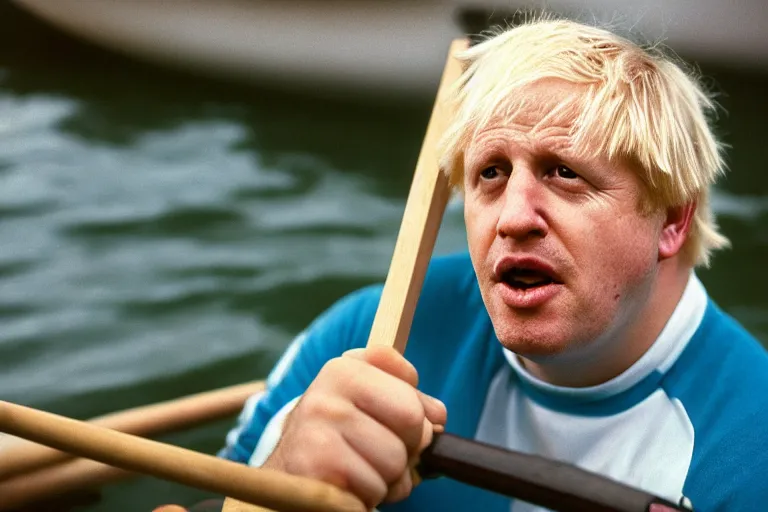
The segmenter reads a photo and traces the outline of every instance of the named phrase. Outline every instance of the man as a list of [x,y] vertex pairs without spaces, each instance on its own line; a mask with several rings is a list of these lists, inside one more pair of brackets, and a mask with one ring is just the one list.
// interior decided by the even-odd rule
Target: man
[[768,357],[757,341],[715,306],[692,270],[708,263],[711,251],[728,244],[712,220],[708,191],[723,168],[721,149],[706,120],[715,106],[699,85],[673,62],[606,31],[566,21],[538,21],[505,31],[465,52],[466,70],[455,91],[457,112],[442,146],[442,163],[455,188],[463,193],[469,254],[433,259],[418,305],[405,358],[388,349],[364,349],[381,290],[373,286],[346,297],[330,309],[293,343],[268,379],[268,391],[250,402],[222,454],[228,458],[328,481],[357,495],[368,506],[391,510],[541,510],[444,479],[414,485],[412,468],[436,429],[572,463],[675,501],[690,500],[698,510],[758,510],[768,495]]

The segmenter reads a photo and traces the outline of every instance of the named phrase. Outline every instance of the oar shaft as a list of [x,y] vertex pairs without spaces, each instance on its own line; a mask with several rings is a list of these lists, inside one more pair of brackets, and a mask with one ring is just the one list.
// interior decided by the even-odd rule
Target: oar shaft
[[368,346],[379,345],[391,346],[404,353],[416,306],[450,192],[447,175],[439,169],[437,147],[440,139],[444,133],[450,118],[449,106],[444,101],[446,93],[462,74],[461,64],[454,56],[468,47],[468,39],[456,39],[451,44],[433,109],[418,159],[389,270],[368,340]]
[[117,467],[150,475],[221,494],[281,511],[353,511],[361,512],[366,509],[359,500],[333,486],[309,479],[291,476],[273,471],[249,467],[177,447],[148,440],[18,405],[0,401],[0,430],[20,437]]
[[[405,350],[416,306],[445,208],[450,194],[448,179],[439,167],[437,159],[437,145],[447,126],[451,112],[443,100],[450,87],[458,80],[462,71],[460,62],[455,58],[456,54],[467,48],[469,43],[468,39],[456,39],[451,44],[433,109],[418,159],[389,270],[368,340],[367,346],[381,345],[393,347],[403,354]],[[223,512],[257,512],[255,508],[244,507],[230,499],[224,503]]]
[[[242,408],[246,399],[264,388],[263,380],[210,391],[160,403],[139,407],[88,420],[93,424],[126,433],[144,437],[153,437],[184,429],[188,429],[200,424],[234,415]],[[28,442],[23,442],[4,451],[0,460],[0,481],[25,473],[64,462],[72,458],[72,455],[49,447]]]
[[42,502],[50,502],[72,494],[92,489],[97,489],[105,485],[129,478],[136,475],[130,472],[87,459],[78,458],[52,467],[42,469],[5,480],[0,481],[0,511],[8,511],[21,510]]

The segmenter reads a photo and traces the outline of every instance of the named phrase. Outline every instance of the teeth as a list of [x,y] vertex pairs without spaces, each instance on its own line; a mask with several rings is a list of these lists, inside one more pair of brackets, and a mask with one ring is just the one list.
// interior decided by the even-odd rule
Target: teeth
[[522,268],[514,268],[504,273],[503,279],[506,283],[513,287],[526,289],[551,283],[552,279],[546,275],[534,270]]
[[541,283],[548,281],[547,279],[543,279],[539,276],[514,276],[513,281],[520,282],[526,285],[531,285]]

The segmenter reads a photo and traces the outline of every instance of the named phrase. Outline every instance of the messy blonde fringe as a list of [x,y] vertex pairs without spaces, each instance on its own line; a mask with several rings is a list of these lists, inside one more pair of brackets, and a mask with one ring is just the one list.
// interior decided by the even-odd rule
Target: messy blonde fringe
[[709,203],[709,189],[725,168],[722,145],[715,137],[708,123],[717,106],[695,77],[653,47],[643,48],[606,30],[566,20],[539,17],[517,27],[493,33],[491,37],[460,55],[466,70],[447,99],[454,104],[456,114],[441,143],[441,164],[455,188],[462,189],[464,150],[479,131],[494,121],[511,119],[523,107],[521,89],[541,80],[558,79],[585,86],[586,93],[573,104],[562,108],[578,113],[571,132],[574,147],[613,159],[623,158],[635,163],[648,193],[640,207],[645,213],[696,202],[696,211],[683,253],[691,265],[709,265],[711,251],[728,245],[728,240],[718,232]]

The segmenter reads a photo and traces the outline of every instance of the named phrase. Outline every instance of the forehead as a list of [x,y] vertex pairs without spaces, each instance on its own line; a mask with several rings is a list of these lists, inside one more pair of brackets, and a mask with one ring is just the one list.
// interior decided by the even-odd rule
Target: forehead
[[498,141],[506,137],[512,138],[525,139],[529,142],[545,142],[556,145],[561,149],[567,146],[573,150],[571,142],[575,123],[581,112],[587,91],[585,86],[575,84],[559,79],[544,79],[527,85],[516,90],[490,109],[484,116],[480,116],[467,148],[467,153],[473,153],[492,140]]
[[544,124],[556,124],[570,127],[577,117],[587,91],[586,86],[574,84],[560,79],[543,79],[527,85],[519,89],[512,94],[495,109],[495,115],[491,118],[498,121],[507,121],[524,126],[537,127]]

